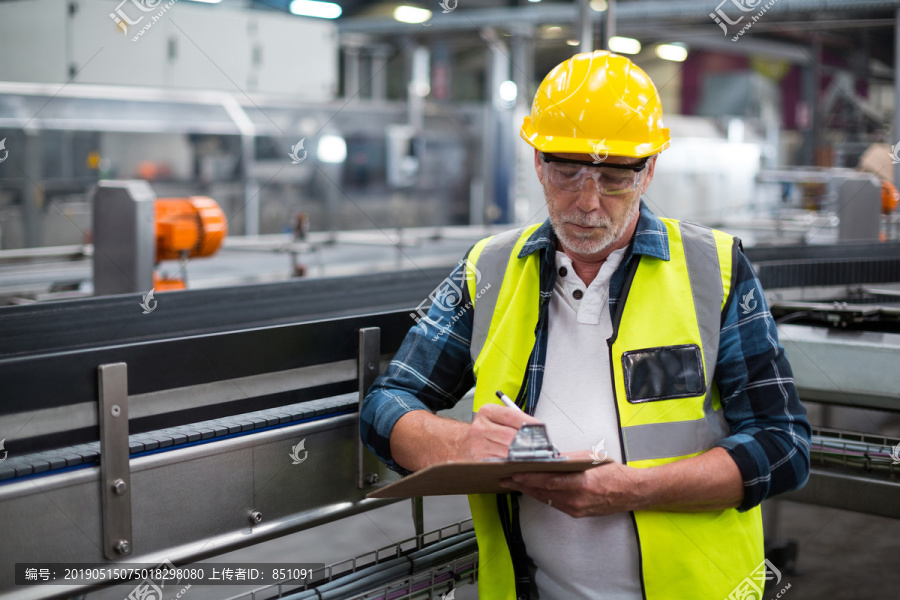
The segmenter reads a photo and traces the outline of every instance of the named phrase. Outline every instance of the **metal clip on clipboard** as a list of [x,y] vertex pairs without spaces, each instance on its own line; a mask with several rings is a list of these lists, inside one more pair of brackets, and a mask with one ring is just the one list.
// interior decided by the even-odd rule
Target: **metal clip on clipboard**
[[545,424],[523,424],[509,446],[508,461],[563,461],[567,460],[551,442]]

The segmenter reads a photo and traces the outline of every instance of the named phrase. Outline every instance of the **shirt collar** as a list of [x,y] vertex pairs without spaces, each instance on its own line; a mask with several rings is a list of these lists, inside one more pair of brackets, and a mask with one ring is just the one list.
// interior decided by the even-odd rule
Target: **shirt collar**
[[[654,214],[641,199],[639,220],[632,241],[632,253],[647,255],[668,261],[670,258],[668,244],[668,237],[666,228],[662,221]],[[532,253],[542,249],[547,251],[549,256],[556,256],[552,254],[556,249],[557,237],[548,218],[529,238],[523,246],[518,257],[523,258]]]

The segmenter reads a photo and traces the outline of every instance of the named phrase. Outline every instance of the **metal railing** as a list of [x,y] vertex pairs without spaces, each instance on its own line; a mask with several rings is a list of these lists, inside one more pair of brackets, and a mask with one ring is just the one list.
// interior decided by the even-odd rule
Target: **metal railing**
[[823,464],[834,464],[851,467],[862,468],[868,471],[886,471],[891,474],[900,474],[900,438],[818,427],[814,427],[811,445],[811,461]]
[[[472,520],[468,519],[342,561],[336,562],[314,571],[309,581],[288,580],[230,597],[226,600],[257,600],[281,598],[324,598],[350,600],[407,600],[431,598],[436,594],[448,595],[453,588],[477,582],[478,555]],[[367,589],[359,590],[368,582]]]

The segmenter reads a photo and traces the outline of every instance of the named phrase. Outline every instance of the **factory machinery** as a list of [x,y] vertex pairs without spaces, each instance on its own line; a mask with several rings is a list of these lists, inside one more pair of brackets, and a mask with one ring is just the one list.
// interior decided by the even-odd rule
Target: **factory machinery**
[[[413,322],[412,313],[446,277],[446,266],[420,270],[161,293],[149,315],[138,293],[0,308],[0,438],[6,439],[0,470],[0,535],[4,548],[0,577],[0,593],[15,598],[72,597],[99,586],[87,580],[76,585],[15,585],[14,563],[191,563],[395,502],[364,498],[368,491],[397,477],[360,446],[357,421],[360,397],[394,354]],[[766,289],[804,401],[900,411],[900,307],[900,242],[747,249]],[[413,500],[414,539],[316,570],[313,579],[273,584],[262,597],[317,598],[433,598],[476,578],[477,550],[469,521],[434,532],[425,532],[421,499]],[[820,428],[814,435],[812,475],[807,486],[787,499],[900,519],[900,439]]]

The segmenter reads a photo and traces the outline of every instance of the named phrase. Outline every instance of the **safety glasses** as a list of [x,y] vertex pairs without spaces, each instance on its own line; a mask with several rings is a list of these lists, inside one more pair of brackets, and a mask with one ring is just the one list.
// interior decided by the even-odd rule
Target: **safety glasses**
[[540,156],[543,162],[546,175],[550,184],[562,190],[573,192],[580,191],[588,179],[593,179],[600,193],[611,196],[629,193],[637,189],[650,157],[644,158],[639,163],[625,164],[606,163],[600,164],[563,158],[541,152]]

